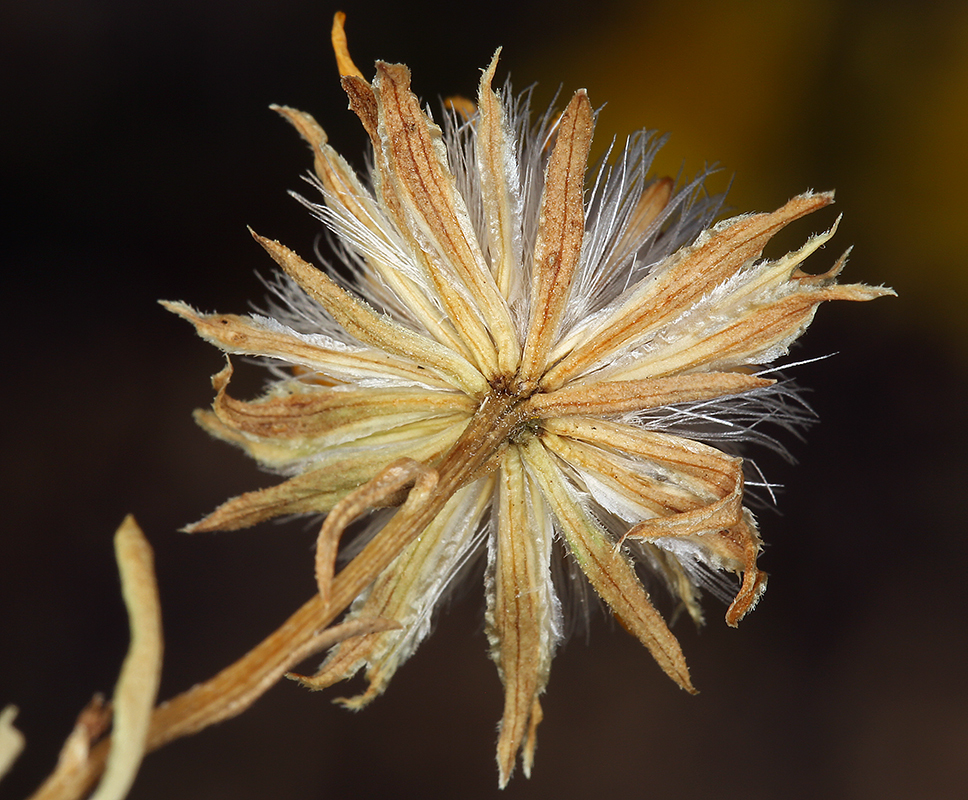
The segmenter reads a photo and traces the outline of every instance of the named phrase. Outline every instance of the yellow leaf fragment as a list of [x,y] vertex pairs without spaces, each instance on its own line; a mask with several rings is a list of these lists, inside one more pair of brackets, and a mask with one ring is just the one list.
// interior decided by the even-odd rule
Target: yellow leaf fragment
[[334,19],[331,34],[331,42],[337,61],[338,70],[341,76],[352,76],[363,80],[363,75],[352,60],[348,50],[347,38],[345,32],[345,24],[346,14],[338,10],[334,15]]
[[131,641],[112,700],[113,716],[112,746],[103,777],[91,800],[123,800],[133,783],[147,748],[148,731],[160,681],[163,646],[160,605],[154,571],[152,550],[133,517],[128,515],[115,535],[115,550],[122,581],[122,591],[128,612],[131,631]]
[[0,713],[0,780],[6,774],[23,749],[25,742],[23,734],[14,727],[13,723],[18,711],[17,706],[7,705]]
[[465,121],[469,121],[478,111],[477,105],[467,97],[457,95],[448,97],[444,101],[444,107],[449,111],[459,116]]

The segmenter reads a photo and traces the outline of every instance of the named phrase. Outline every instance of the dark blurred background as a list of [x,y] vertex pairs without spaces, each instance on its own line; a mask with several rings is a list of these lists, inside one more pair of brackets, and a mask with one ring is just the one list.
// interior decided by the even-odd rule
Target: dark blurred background
[[[28,749],[0,787],[1,797],[23,797],[50,769],[75,716],[95,690],[110,693],[128,642],[110,538],[126,512],[134,512],[156,550],[167,646],[162,696],[170,696],[206,678],[260,640],[312,593],[312,527],[299,523],[193,538],[176,531],[228,497],[269,483],[243,456],[194,428],[190,411],[211,401],[210,379],[222,357],[154,301],[182,299],[203,309],[242,312],[265,292],[254,273],[271,268],[244,225],[310,255],[319,227],[285,192],[301,188],[309,152],[267,105],[282,102],[314,113],[339,149],[360,166],[365,140],[340,91],[327,35],[334,10],[344,7],[353,56],[366,73],[375,58],[409,63],[420,96],[470,95],[497,45],[517,88],[539,81],[538,105],[584,85],[601,112],[596,147],[643,126],[673,133],[657,167],[672,176],[720,163],[713,189],[732,184],[728,202],[736,211],[771,210],[805,188],[838,189],[836,209],[793,227],[787,246],[845,215],[835,242],[811,262],[820,271],[848,244],[856,245],[846,279],[894,285],[900,298],[824,307],[792,357],[836,356],[796,370],[822,420],[803,441],[787,440],[800,465],[752,452],[772,480],[784,484],[778,512],[760,513],[771,587],[757,611],[733,631],[711,600],[705,629],[676,624],[701,695],[692,698],[672,686],[636,641],[598,617],[589,641],[571,641],[554,662],[533,778],[515,777],[504,797],[807,798],[958,798],[968,793],[966,444],[968,219],[968,5],[924,2],[505,2],[483,4],[225,0],[38,0],[3,4],[1,18],[4,347],[11,361],[2,395],[4,473],[0,549],[0,704],[17,703]],[[242,716],[148,757],[131,798],[477,798],[497,795],[493,748],[503,700],[481,627],[482,592],[474,586],[370,709],[354,715],[284,682]]]

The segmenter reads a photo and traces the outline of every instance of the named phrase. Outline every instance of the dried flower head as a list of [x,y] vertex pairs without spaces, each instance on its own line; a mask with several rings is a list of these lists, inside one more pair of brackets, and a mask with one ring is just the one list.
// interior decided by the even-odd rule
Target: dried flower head
[[197,413],[201,426],[289,478],[279,485],[232,499],[189,530],[233,530],[281,515],[327,513],[318,538],[316,573],[321,598],[328,601],[339,537],[355,518],[369,514],[354,564],[370,584],[349,609],[348,619],[388,618],[400,626],[341,642],[306,685],[321,689],[365,669],[369,688],[343,703],[357,708],[375,698],[428,632],[435,608],[468,561],[486,549],[487,634],[506,694],[497,750],[501,786],[507,782],[519,751],[528,774],[551,660],[564,632],[561,595],[586,582],[679,686],[694,692],[679,643],[651,601],[642,578],[655,577],[698,622],[700,586],[723,590],[722,572],[740,576],[725,618],[732,626],[758,601],[767,581],[756,565],[761,539],[745,506],[742,460],[705,443],[719,437],[742,438],[767,418],[789,426],[797,416],[790,389],[763,372],[805,330],[822,300],[871,300],[891,290],[835,283],[845,257],[821,275],[801,271],[803,261],[832,237],[836,225],[777,261],[761,257],[766,242],[786,224],[832,203],[832,194],[805,192],[771,213],[741,215],[712,225],[719,201],[702,194],[701,178],[677,190],[672,181],[647,176],[657,144],[647,133],[635,134],[613,164],[586,175],[595,115],[585,91],[577,91],[560,115],[550,111],[532,123],[528,98],[493,89],[498,55],[483,73],[476,102],[450,105],[437,124],[411,91],[408,68],[379,62],[371,82],[352,64],[338,14],[333,39],[344,88],[372,143],[370,175],[359,177],[329,145],[323,129],[307,113],[277,107],[311,146],[321,203],[306,203],[328,228],[351,278],[313,266],[279,243],[255,236],[285,273],[272,286],[276,299],[269,315],[205,315],[181,303],[165,304],[226,353],[272,358],[275,380],[263,397],[245,402],[228,395],[231,364],[216,376],[214,409]]

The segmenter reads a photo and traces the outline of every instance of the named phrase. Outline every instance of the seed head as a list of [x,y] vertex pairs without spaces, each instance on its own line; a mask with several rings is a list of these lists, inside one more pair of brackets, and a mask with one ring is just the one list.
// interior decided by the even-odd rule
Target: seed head
[[373,572],[370,586],[349,608],[347,620],[389,619],[400,626],[345,641],[334,648],[317,674],[300,679],[311,688],[323,688],[365,669],[367,691],[342,703],[358,709],[376,697],[429,631],[435,607],[475,555],[485,550],[486,634],[506,692],[497,750],[501,786],[507,782],[519,751],[528,775],[551,661],[564,632],[561,596],[577,572],[680,687],[694,691],[681,649],[642,582],[653,577],[698,622],[702,586],[723,593],[722,573],[736,575],[725,621],[734,626],[760,598],[767,580],[756,564],[761,543],[752,514],[744,508],[743,461],[708,444],[718,437],[739,438],[766,419],[791,426],[799,417],[789,387],[766,375],[765,367],[784,355],[824,300],[871,300],[891,290],[836,282],[847,256],[819,275],[802,271],[805,260],[833,236],[836,224],[778,260],[762,258],[763,247],[780,228],[833,202],[833,193],[802,193],[771,213],[745,214],[712,224],[720,201],[702,193],[702,176],[682,187],[647,173],[658,142],[646,132],[630,137],[623,152],[589,177],[586,170],[596,117],[585,91],[577,91],[560,114],[549,111],[532,122],[528,96],[494,89],[497,53],[481,79],[476,103],[451,103],[436,123],[413,94],[407,67],[377,62],[375,79],[367,81],[349,57],[340,14],[333,37],[344,88],[372,143],[370,174],[359,177],[329,145],[324,130],[306,113],[278,106],[312,148],[318,202],[304,201],[332,234],[339,260],[352,276],[311,265],[280,243],[252,234],[281,268],[269,314],[203,315],[180,303],[165,303],[224,352],[271,358],[276,379],[263,397],[247,402],[229,396],[231,363],[214,378],[214,409],[196,413],[200,425],[288,479],[275,486],[231,499],[189,530],[232,530],[285,514],[327,514],[318,537],[316,575],[320,594],[327,599],[340,535],[354,519],[368,514],[355,564]]

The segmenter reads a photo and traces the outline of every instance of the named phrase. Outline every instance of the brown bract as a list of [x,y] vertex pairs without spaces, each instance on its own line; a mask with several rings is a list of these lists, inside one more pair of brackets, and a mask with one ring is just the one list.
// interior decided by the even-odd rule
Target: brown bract
[[[397,623],[338,644],[317,673],[298,680],[317,690],[365,670],[369,688],[344,703],[359,708],[383,691],[396,669],[427,635],[436,604],[479,551],[486,551],[487,633],[506,694],[498,744],[499,783],[506,784],[520,751],[526,774],[531,769],[542,694],[563,628],[553,561],[580,571],[611,612],[683,689],[694,691],[681,649],[641,580],[647,572],[698,622],[700,589],[720,570],[739,576],[725,619],[733,625],[756,603],[766,584],[756,564],[761,542],[752,515],[745,509],[742,461],[700,441],[712,428],[732,426],[730,410],[738,402],[782,418],[788,391],[760,373],[802,333],[823,300],[870,300],[891,290],[836,283],[844,258],[820,276],[803,272],[803,261],[833,235],[833,227],[777,261],[763,258],[763,249],[777,230],[833,202],[832,194],[804,193],[771,213],[738,216],[709,227],[713,204],[667,179],[649,178],[647,138],[634,139],[612,170],[586,176],[595,116],[584,90],[576,92],[562,113],[530,122],[526,102],[494,89],[497,55],[482,75],[475,109],[465,100],[438,125],[420,105],[407,67],[379,62],[370,83],[350,59],[339,14],[333,38],[344,88],[372,143],[372,173],[360,178],[330,146],[324,131],[308,113],[276,107],[310,145],[322,203],[310,205],[334,234],[353,281],[315,267],[278,242],[253,234],[285,274],[276,288],[281,303],[266,316],[201,315],[181,302],[164,304],[227,354],[263,356],[288,367],[264,396],[247,402],[230,396],[231,364],[216,376],[214,408],[196,415],[203,428],[288,478],[278,485],[234,498],[188,530],[236,529],[280,515],[324,513],[314,568],[320,596],[278,633],[296,652],[352,600],[346,624],[372,619]],[[333,581],[339,543],[349,524],[367,517],[363,549]]]

